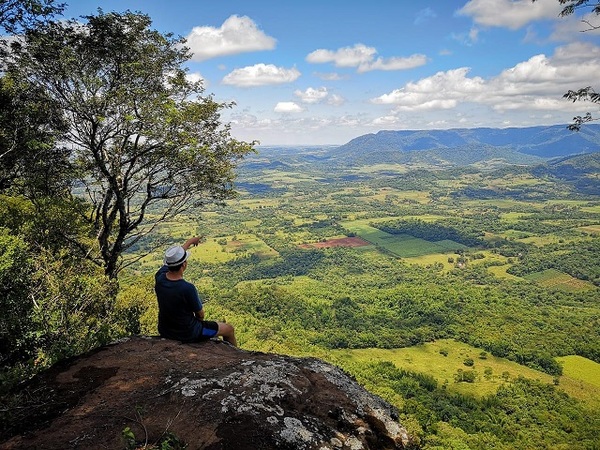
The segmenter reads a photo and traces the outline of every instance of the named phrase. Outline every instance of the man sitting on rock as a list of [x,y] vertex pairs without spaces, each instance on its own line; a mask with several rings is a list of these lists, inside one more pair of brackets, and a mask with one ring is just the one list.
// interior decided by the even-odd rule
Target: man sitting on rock
[[216,336],[222,336],[224,340],[236,347],[237,343],[233,327],[227,323],[203,320],[205,315],[202,302],[199,297],[196,287],[183,279],[183,274],[187,267],[190,254],[188,250],[192,245],[196,246],[200,241],[200,237],[192,237],[181,246],[170,247],[165,253],[164,264],[155,275],[155,290],[157,297],[159,309],[158,320],[158,330],[161,337],[186,342],[197,342],[209,339]]

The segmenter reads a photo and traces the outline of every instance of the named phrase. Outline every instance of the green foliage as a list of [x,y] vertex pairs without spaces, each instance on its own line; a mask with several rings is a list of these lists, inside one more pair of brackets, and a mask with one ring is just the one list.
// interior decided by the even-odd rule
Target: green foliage
[[555,269],[569,274],[575,278],[592,282],[600,287],[600,261],[597,256],[600,252],[600,240],[595,240],[577,246],[575,249],[572,244],[559,244],[536,250],[530,250],[522,259],[518,264],[510,268],[508,272],[517,276],[521,276],[550,269]]
[[25,242],[18,238],[9,234],[6,229],[0,227],[0,309],[2,313],[0,317],[0,362],[2,367],[13,366],[31,359],[35,354],[34,339],[32,335],[35,327],[32,319],[33,304],[28,294],[32,286],[31,276],[34,270],[32,261]]
[[433,242],[447,240],[453,241],[470,247],[475,246],[479,246],[483,244],[481,237],[483,233],[480,228],[478,229],[467,221],[463,220],[459,222],[452,220],[446,220],[441,223],[431,223],[416,219],[400,220],[376,223],[374,226],[390,234],[406,234]]
[[[596,414],[592,417],[584,405],[570,398],[550,385],[518,377],[513,383],[503,385],[496,394],[480,399],[448,392],[444,387],[430,382],[427,376],[399,369],[389,362],[352,366],[352,373],[369,387],[390,388],[403,397],[401,412],[417,418],[422,431],[421,441],[424,449],[443,448],[499,449],[528,448],[552,448],[558,444],[575,449],[591,449],[600,435],[600,420]],[[468,376],[473,371],[463,371],[462,376]]]
[[15,78],[8,74],[3,74],[0,78],[0,193],[10,190],[26,194],[30,196],[63,194],[68,191],[71,174],[68,169],[68,152],[54,144],[56,139],[64,129],[64,122],[57,108],[42,90],[31,85],[19,78]]
[[122,254],[155,228],[156,224],[175,216],[191,206],[222,201],[233,197],[233,170],[238,160],[252,150],[252,143],[239,142],[230,136],[229,127],[220,122],[220,112],[233,105],[217,103],[209,96],[203,96],[204,89],[201,82],[191,82],[186,78],[183,66],[190,56],[180,39],[152,30],[149,17],[139,13],[100,13],[85,17],[86,22],[72,21],[50,22],[27,31],[23,42],[19,40],[12,43],[13,58],[9,62],[7,74],[31,86],[61,114],[66,124],[64,138],[71,144],[66,159],[70,164],[61,174],[76,174],[80,186],[91,206],[86,212],[89,222],[94,228],[99,246],[97,250],[87,242],[79,242],[104,268],[109,277],[116,278],[123,266]]
[[76,236],[85,240],[88,228],[78,221],[77,205],[62,197],[47,198],[39,197],[34,202],[21,197],[1,196],[0,209],[0,307],[3,312],[0,322],[0,353],[2,357],[2,370],[0,375],[5,381],[2,387],[8,389],[14,382],[21,381],[37,371],[61,359],[81,353],[107,342],[115,335],[114,314],[115,283],[103,276],[99,268],[81,256],[77,247],[65,245],[65,236]]

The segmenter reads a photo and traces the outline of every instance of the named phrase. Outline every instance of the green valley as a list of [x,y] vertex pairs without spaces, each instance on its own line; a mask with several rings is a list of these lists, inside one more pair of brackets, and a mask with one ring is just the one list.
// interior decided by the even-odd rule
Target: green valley
[[559,178],[537,176],[535,170],[515,165],[484,171],[470,167],[443,169],[433,166],[415,171],[397,165],[345,168],[325,163],[314,164],[299,154],[268,152],[259,156],[277,170],[250,163],[241,167],[239,179],[240,196],[222,207],[192,211],[175,223],[165,223],[152,238],[140,242],[137,252],[151,252],[123,274],[119,307],[139,318],[141,333],[156,334],[156,312],[152,275],[161,263],[163,247],[199,233],[208,240],[193,251],[186,278],[197,284],[209,317],[233,323],[243,349],[325,358],[345,369],[371,390],[399,407],[404,421],[425,448],[593,448],[600,435],[600,392],[597,381],[600,356],[600,249],[600,197],[582,193]]

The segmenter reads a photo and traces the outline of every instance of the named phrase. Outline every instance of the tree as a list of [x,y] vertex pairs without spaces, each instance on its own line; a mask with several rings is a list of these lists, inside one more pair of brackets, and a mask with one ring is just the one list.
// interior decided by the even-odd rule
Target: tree
[[[564,6],[559,16],[565,17],[576,13],[581,10],[586,11],[597,16],[600,15],[600,0],[557,0]],[[592,86],[588,86],[575,90],[570,90],[562,96],[574,102],[581,101],[589,101],[600,106],[600,93],[596,92]],[[589,111],[583,116],[575,116],[572,123],[567,127],[572,131],[579,131],[584,123],[596,120]],[[590,31],[600,29],[600,24],[595,24],[585,18],[581,21],[588,26],[588,29],[582,31]],[[532,0],[533,3],[538,0]]]
[[68,159],[68,152],[55,145],[56,138],[65,125],[53,102],[46,98],[43,92],[24,82],[15,80],[10,75],[0,76],[0,192],[11,191],[16,194],[23,194],[30,198],[42,196],[53,196],[68,192],[70,186],[65,176],[69,166]]
[[[52,130],[61,130],[60,117],[50,99],[44,97],[43,93],[22,81],[14,79],[4,73],[0,78],[0,192],[9,190],[18,179],[20,186],[17,193],[24,193],[23,189],[38,191],[42,190],[47,194],[54,195],[52,184],[57,182],[56,175],[64,157],[54,146],[54,134]],[[64,5],[58,4],[53,0],[0,0],[0,32],[7,33],[5,38],[0,37],[0,47],[1,67],[5,68],[8,56],[8,42],[18,34],[51,20],[54,15],[62,12]]]
[[64,9],[65,3],[58,3],[54,0],[0,0],[0,29],[10,34],[21,33],[24,29],[33,28],[45,22],[57,14],[61,14]]
[[220,112],[234,104],[215,102],[211,96],[205,96],[202,82],[189,81],[183,64],[191,57],[184,40],[152,30],[149,16],[139,13],[103,13],[100,9],[96,16],[85,16],[86,24],[75,21],[51,22],[25,32],[25,46],[19,40],[11,43],[14,59],[9,66],[9,73],[16,79],[23,79],[43,92],[62,114],[68,128],[62,137],[63,147],[69,150],[76,185],[85,193],[91,207],[82,211],[95,230],[98,245],[95,252],[83,243],[77,243],[82,251],[104,268],[106,274],[112,278],[134,260],[123,258],[123,253],[162,222],[174,217],[191,207],[224,200],[234,196],[233,181],[236,162],[253,149],[254,143],[239,142],[231,137],[229,125],[221,123]]

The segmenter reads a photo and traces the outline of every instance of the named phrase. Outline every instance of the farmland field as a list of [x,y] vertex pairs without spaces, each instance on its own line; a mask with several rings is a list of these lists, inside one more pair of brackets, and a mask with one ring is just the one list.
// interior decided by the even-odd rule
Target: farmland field
[[525,278],[535,282],[546,287],[562,289],[568,292],[575,292],[585,290],[594,290],[596,289],[594,285],[588,282],[574,278],[571,276],[554,269],[549,269],[542,272],[534,273],[526,276]]
[[[418,346],[401,349],[375,349],[341,350],[333,352],[332,360],[349,369],[356,363],[361,364],[383,361],[390,361],[400,368],[417,372],[422,371],[434,377],[440,385],[444,385],[451,391],[482,397],[492,394],[502,385],[520,377],[541,381],[554,386],[554,377],[539,371],[533,370],[510,361],[490,355],[482,349],[451,340],[439,340]],[[581,357],[569,356],[558,359],[565,367],[565,374],[560,378],[558,386],[567,393],[595,407],[600,407],[600,364]],[[477,378],[472,383],[456,382],[455,376],[459,370],[474,370]],[[467,360],[473,360],[473,365],[464,365]]]

